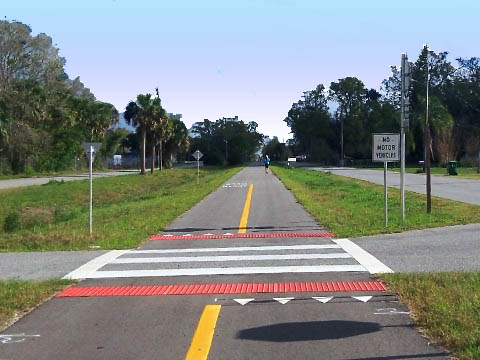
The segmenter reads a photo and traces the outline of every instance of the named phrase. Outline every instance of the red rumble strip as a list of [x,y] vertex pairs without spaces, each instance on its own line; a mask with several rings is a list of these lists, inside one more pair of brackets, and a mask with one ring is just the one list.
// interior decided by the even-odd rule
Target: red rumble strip
[[182,240],[217,239],[242,238],[300,238],[323,237],[334,237],[333,233],[327,232],[329,233],[280,233],[276,234],[272,233],[266,234],[228,234],[200,235],[154,235],[149,238],[149,240]]
[[353,281],[351,282],[300,282],[278,283],[236,284],[204,284],[182,285],[159,285],[137,286],[119,286],[97,287],[76,287],[68,288],[55,297],[83,297],[132,296],[149,296],[172,295],[200,295],[223,294],[277,293],[295,293],[318,292],[370,292],[387,291],[386,286],[380,281]]

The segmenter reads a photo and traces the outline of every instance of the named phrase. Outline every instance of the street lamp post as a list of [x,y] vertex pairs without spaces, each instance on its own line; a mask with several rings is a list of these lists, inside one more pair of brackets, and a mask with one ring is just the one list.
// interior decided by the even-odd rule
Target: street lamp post
[[[162,145],[162,137],[160,138],[159,147],[159,159],[160,171],[163,171],[163,162]],[[159,94],[158,87],[155,88],[156,92],[156,95],[159,100]],[[161,129],[161,133],[163,137],[163,129]]]
[[424,161],[426,174],[426,184],[427,206],[427,213],[430,214],[431,212],[431,161],[430,163],[431,155],[431,140],[430,136],[429,115],[429,87],[430,77],[428,60],[429,58],[429,49],[428,44],[425,47],[427,52],[426,55],[426,70],[427,74],[426,85],[426,115],[424,135],[424,144],[425,152],[424,150],[425,157]]

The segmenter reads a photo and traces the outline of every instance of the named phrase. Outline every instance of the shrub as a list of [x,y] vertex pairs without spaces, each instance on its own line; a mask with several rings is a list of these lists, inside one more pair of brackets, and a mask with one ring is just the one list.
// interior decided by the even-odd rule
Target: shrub
[[3,227],[5,232],[10,233],[20,229],[21,226],[20,217],[19,213],[15,212],[10,212],[12,213],[8,214],[4,221],[4,225]]

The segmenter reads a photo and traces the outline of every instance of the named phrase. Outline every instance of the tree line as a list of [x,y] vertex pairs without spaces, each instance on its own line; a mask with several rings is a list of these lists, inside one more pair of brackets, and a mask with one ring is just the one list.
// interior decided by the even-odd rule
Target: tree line
[[27,159],[35,158],[36,170],[57,170],[70,166],[74,158],[80,154],[82,141],[95,141],[105,136],[109,127],[118,117],[118,113],[113,105],[98,101],[88,88],[78,79],[70,80],[64,69],[66,60],[59,56],[59,51],[52,43],[52,39],[44,33],[32,37],[30,27],[19,22],[2,20],[0,24],[0,156],[6,158],[10,169],[14,173],[24,171]]
[[222,118],[214,122],[206,119],[202,122],[193,123],[192,130],[192,149],[199,150],[204,154],[202,159],[205,164],[214,165],[228,164],[233,165],[256,160],[257,156],[256,153],[260,148],[263,143],[264,136],[257,131],[258,124],[253,121],[246,123],[243,120]]
[[[355,77],[346,77],[330,83],[328,90],[322,83],[312,90],[304,92],[301,100],[293,104],[284,120],[291,130],[294,139],[289,142],[291,151],[295,154],[306,155],[308,159],[328,163],[338,163],[341,158],[361,160],[371,159],[372,133],[391,132],[399,133],[400,127],[400,91],[401,87],[400,68],[391,66],[392,75],[383,81],[380,90],[368,89],[361,80]],[[427,144],[432,151],[433,161],[442,164],[454,159],[461,160],[464,165],[475,165],[480,148],[480,58],[476,57],[468,59],[457,58],[455,67],[447,58],[448,52],[435,52],[424,46],[412,67],[412,84],[409,90],[410,99],[410,118],[406,144],[406,160],[412,162],[424,159],[424,136],[426,115],[427,69],[429,74],[429,107],[428,124],[431,130],[431,142]]]
[[[123,129],[114,128],[113,125],[118,122],[119,114],[113,105],[96,99],[93,93],[81,82],[79,77],[71,80],[65,72],[66,60],[59,55],[59,49],[54,46],[52,38],[42,33],[32,37],[32,29],[21,22],[1,20],[0,25],[0,158],[4,158],[8,165],[0,166],[0,171],[12,173],[22,173],[30,169],[37,172],[70,169],[77,158],[84,157],[82,142],[101,142],[100,158],[114,155],[122,147],[135,151],[138,145],[137,136]],[[152,152],[152,159],[156,158],[155,148],[160,148],[159,163],[165,158],[167,166],[172,156],[179,152],[186,151],[189,145],[188,134],[185,124],[178,119],[170,118],[162,106],[157,92],[156,98],[149,94],[139,94],[135,100],[128,103],[124,114],[126,120],[136,127],[141,139],[142,174],[145,174],[145,149],[147,145]]]
[[[185,125],[178,117],[169,115],[163,107],[157,90],[156,94],[140,94],[126,105],[125,111],[122,115],[111,104],[97,100],[92,92],[78,78],[70,79],[65,71],[66,60],[59,55],[59,49],[53,45],[52,38],[43,33],[33,36],[31,28],[21,22],[2,20],[0,24],[0,172],[22,173],[31,169],[38,172],[70,169],[77,158],[84,157],[82,142],[102,142],[100,153],[96,158],[104,158],[122,151],[140,153],[141,175],[146,173],[146,153],[150,153],[151,172],[155,170],[155,164],[169,166],[174,158],[191,159],[189,152],[191,145],[205,154],[203,160],[208,164],[236,164],[253,159],[264,137],[256,131],[257,124],[253,122],[246,124],[242,121],[222,122],[205,120],[194,125],[191,138]],[[113,127],[119,121],[119,115],[123,116],[128,123],[136,128],[136,133]],[[224,150],[229,152],[228,157]]]

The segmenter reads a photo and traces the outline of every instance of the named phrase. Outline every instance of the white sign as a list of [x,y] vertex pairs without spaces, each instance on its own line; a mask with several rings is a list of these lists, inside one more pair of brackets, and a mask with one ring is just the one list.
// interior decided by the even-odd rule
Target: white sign
[[113,157],[114,165],[121,165],[122,163],[122,155],[114,155]]
[[95,154],[98,153],[99,150],[101,146],[101,143],[84,143],[82,144],[85,152],[88,158],[89,159],[90,159],[90,155],[91,147],[93,147],[93,157],[95,157]]
[[384,133],[386,134],[373,134],[372,145],[372,161],[377,162],[395,162],[400,160],[400,134]]
[[194,152],[193,155],[193,156],[197,161],[201,159],[203,155],[199,150],[198,150]]

